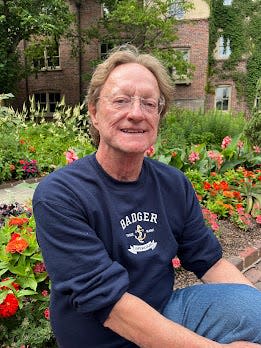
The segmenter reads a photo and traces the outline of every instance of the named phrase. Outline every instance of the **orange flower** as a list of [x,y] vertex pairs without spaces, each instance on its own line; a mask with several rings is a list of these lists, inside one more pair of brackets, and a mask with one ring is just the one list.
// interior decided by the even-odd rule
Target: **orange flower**
[[15,165],[14,164],[10,164],[9,168],[11,172],[15,170]]
[[177,156],[177,151],[176,153],[175,151],[171,153],[171,157],[173,157],[173,158]]
[[12,236],[6,247],[6,252],[14,253],[19,252],[17,253],[22,253],[28,246],[29,245],[27,241],[20,236],[19,234],[15,234],[16,236],[14,237]]
[[14,225],[18,226],[22,226],[24,224],[29,222],[29,218],[13,217],[12,219],[11,217],[8,223],[9,226],[14,226]]
[[223,195],[226,197],[230,198],[234,198],[234,193],[230,191],[223,191]]
[[228,210],[233,211],[233,206],[231,204],[227,204],[223,203],[222,206]]

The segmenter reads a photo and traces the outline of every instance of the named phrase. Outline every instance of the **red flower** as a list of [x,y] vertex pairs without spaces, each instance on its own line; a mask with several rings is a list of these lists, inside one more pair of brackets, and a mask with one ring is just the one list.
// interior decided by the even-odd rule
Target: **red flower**
[[225,181],[221,181],[220,184],[220,189],[223,190],[228,190],[229,187],[227,182]]
[[49,308],[46,308],[44,312],[44,315],[47,320],[50,320],[50,312]]
[[0,317],[4,318],[13,316],[17,311],[19,306],[19,303],[17,299],[14,294],[7,294],[6,298],[4,300],[0,305]]
[[203,182],[205,183],[203,184],[204,186],[205,191],[206,190],[210,190],[211,188],[211,184],[207,182]]
[[172,264],[174,268],[179,268],[181,265],[180,259],[177,257],[176,257],[172,259]]
[[13,238],[12,236],[6,247],[6,251],[12,253],[17,253],[15,252],[21,253],[27,248],[29,244],[28,243],[25,239],[21,238],[19,234],[14,234],[17,235]]
[[27,218],[13,217],[12,219],[11,217],[8,223],[9,226],[14,226],[12,225],[21,226],[24,224],[29,222],[29,219]]
[[213,186],[215,190],[219,190],[220,188],[220,187],[219,183],[215,183],[217,182],[213,183]]
[[236,197],[238,200],[241,199],[241,195],[240,192],[236,191],[233,191],[233,195],[235,199]]

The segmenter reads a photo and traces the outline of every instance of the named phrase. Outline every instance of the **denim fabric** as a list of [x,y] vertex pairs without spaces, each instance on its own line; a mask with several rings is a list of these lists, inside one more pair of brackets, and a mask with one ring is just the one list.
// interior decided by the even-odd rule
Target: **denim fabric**
[[163,312],[164,316],[173,321],[180,324],[198,334],[202,336],[221,343],[229,343],[241,340],[256,343],[261,343],[261,291],[247,285],[239,284],[202,284],[188,287],[187,288],[174,290]]

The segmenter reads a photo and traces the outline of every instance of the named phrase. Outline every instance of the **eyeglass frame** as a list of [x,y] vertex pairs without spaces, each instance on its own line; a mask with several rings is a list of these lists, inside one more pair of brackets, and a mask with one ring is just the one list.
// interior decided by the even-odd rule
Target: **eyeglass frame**
[[[95,99],[98,100],[104,98],[118,98],[116,97],[130,98],[130,105],[129,109],[130,111],[132,106],[133,108],[133,104],[135,100],[139,100],[141,109],[144,113],[148,113],[151,111],[146,110],[146,108],[144,104],[142,104],[142,101],[151,100],[149,99],[156,101],[154,98],[146,98],[139,96],[130,96],[122,94],[123,95],[114,95],[116,96],[110,95],[100,96]],[[159,115],[160,116],[164,108],[165,104],[165,100],[163,96],[160,96],[157,102],[158,107],[156,112],[155,115]],[[127,105],[121,105],[123,106],[118,105],[118,107],[115,107],[115,105],[113,105],[112,101],[109,100],[109,101],[115,109],[119,110],[123,110],[125,107],[127,110]]]

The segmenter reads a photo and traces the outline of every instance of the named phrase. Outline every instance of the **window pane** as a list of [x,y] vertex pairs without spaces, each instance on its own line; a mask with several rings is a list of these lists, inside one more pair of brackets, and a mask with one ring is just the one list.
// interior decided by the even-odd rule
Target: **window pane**
[[227,6],[232,5],[232,0],[223,0],[223,5]]
[[216,90],[215,105],[216,109],[225,111],[229,110],[230,101],[231,87],[223,86],[225,87],[217,87]]

